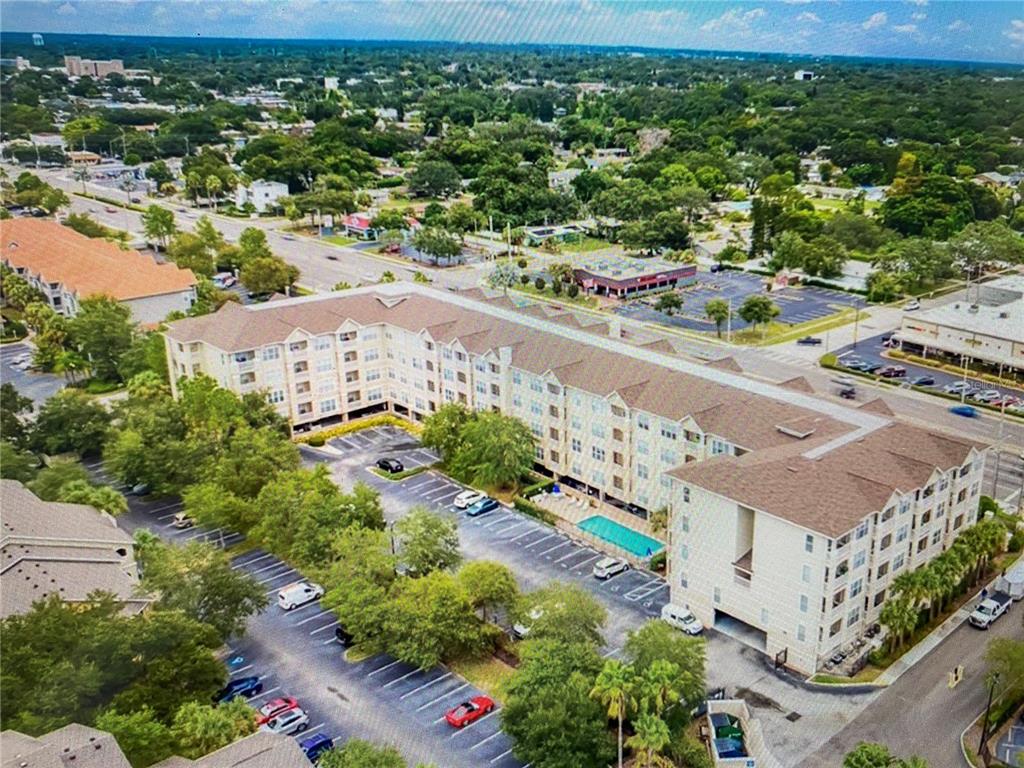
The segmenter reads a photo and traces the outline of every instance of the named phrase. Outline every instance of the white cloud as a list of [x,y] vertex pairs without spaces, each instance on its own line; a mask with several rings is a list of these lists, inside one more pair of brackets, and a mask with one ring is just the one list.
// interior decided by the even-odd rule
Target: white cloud
[[868,30],[884,26],[888,20],[887,12],[881,11],[872,15],[866,20],[861,25],[863,29]]
[[911,15],[911,18],[915,21],[922,21],[927,19],[927,14],[922,12],[916,12]]
[[906,0],[910,3],[919,7],[924,7],[929,4],[929,0]]
[[735,8],[727,11],[720,16],[704,23],[701,27],[701,31],[712,33],[726,33],[740,35],[750,35],[752,22],[767,15],[763,8],[757,8],[744,12]]
[[66,2],[57,8],[56,13],[63,16],[69,16],[77,14],[77,10],[70,2]]
[[903,25],[894,25],[892,28],[895,32],[907,34],[917,32],[917,24],[905,24]]
[[820,17],[816,14],[812,12],[801,12],[796,18],[797,22],[816,23],[821,23]]
[[955,32],[960,31],[969,31],[971,28],[971,26],[961,19],[956,19],[946,27],[947,31]]
[[795,5],[799,5],[808,4],[814,0],[782,0],[786,4]]
[[1011,21],[1010,26],[1004,33],[1015,45],[1024,44],[1024,20],[1020,19],[1015,19]]

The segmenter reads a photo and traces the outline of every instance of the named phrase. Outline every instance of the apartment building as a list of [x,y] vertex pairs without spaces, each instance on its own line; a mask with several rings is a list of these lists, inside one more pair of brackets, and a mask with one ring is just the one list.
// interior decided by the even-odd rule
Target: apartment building
[[106,60],[97,60],[85,59],[79,56],[65,56],[65,69],[68,77],[77,77],[88,76],[98,80],[113,74],[125,75],[126,71],[122,60],[118,59]]
[[[205,374],[235,392],[262,391],[298,431],[383,410],[421,421],[448,401],[515,415],[528,425],[536,440],[537,470],[586,485],[595,495],[651,510],[667,505],[674,514],[669,546],[673,601],[689,605],[711,626],[720,616],[744,622],[765,635],[765,651],[792,647],[791,667],[812,670],[828,645],[852,636],[875,617],[884,595],[855,621],[843,621],[839,634],[816,640],[823,618],[814,624],[779,608],[760,612],[765,605],[815,605],[864,571],[881,566],[882,538],[891,526],[894,540],[904,524],[890,517],[873,524],[889,507],[879,493],[867,494],[860,485],[887,487],[900,496],[934,497],[938,482],[929,474],[969,467],[967,475],[941,490],[944,495],[942,535],[899,567],[914,567],[943,549],[971,519],[978,500],[976,487],[960,499],[961,485],[979,480],[984,447],[897,423],[887,414],[851,408],[669,354],[661,342],[641,346],[624,343],[618,321],[581,321],[568,312],[516,307],[507,299],[443,292],[418,284],[396,283],[245,307],[229,303],[215,314],[176,321],[165,334],[172,379]],[[741,494],[745,467],[751,468],[751,493],[764,483],[754,472],[764,471],[777,488],[792,480],[786,459],[820,481],[821,496],[785,491],[768,504]],[[879,445],[892,450],[898,433],[902,453],[876,463],[874,479],[849,479],[857,495],[837,500],[828,480]],[[791,580],[786,569],[804,547],[808,533],[816,540],[807,583],[801,568]],[[841,539],[865,521],[878,548],[866,552]],[[914,521],[898,544],[923,530],[924,503],[915,503],[898,519]],[[881,575],[836,605],[852,606],[867,588],[882,584]],[[752,573],[743,593],[734,581],[736,568]],[[835,557],[855,549],[844,571]],[[805,638],[798,649],[787,640],[799,633]]]
[[55,312],[70,317],[76,314],[83,299],[96,296],[108,296],[128,306],[135,321],[142,323],[159,323],[173,311],[187,312],[196,298],[196,278],[190,269],[180,269],[172,263],[158,263],[152,258],[133,250],[125,250],[106,240],[89,238],[52,220],[29,218],[17,218],[0,221],[0,263],[13,270],[41,292]]

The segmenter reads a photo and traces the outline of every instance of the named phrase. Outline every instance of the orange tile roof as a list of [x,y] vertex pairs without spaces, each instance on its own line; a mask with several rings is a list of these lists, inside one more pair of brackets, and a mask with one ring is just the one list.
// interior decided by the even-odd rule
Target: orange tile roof
[[13,267],[22,267],[49,283],[59,283],[82,299],[92,296],[105,295],[121,301],[184,291],[194,287],[197,281],[191,270],[181,269],[172,263],[159,264],[151,258],[133,250],[126,251],[106,240],[89,238],[52,220],[18,218],[0,221],[0,258]]

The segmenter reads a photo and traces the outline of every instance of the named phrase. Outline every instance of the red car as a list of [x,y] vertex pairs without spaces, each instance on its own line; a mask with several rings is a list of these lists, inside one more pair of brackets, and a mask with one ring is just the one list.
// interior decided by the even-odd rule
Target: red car
[[460,704],[446,713],[445,718],[450,725],[457,728],[461,728],[474,722],[495,709],[493,700],[486,696],[480,695]]
[[280,697],[268,701],[259,708],[257,714],[257,725],[262,725],[281,714],[298,707],[298,702],[296,698],[292,697]]

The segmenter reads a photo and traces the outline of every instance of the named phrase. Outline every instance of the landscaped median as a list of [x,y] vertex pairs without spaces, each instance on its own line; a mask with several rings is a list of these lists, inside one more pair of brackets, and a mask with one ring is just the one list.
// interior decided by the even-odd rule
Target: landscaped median
[[404,430],[418,437],[422,431],[422,426],[392,414],[381,414],[354,420],[314,432],[299,433],[293,436],[293,441],[315,447],[323,446],[328,440],[366,429],[384,426],[393,426]]
[[395,473],[390,473],[377,467],[370,467],[369,471],[381,478],[391,481],[397,482],[419,474],[432,468],[430,465],[421,465]]

